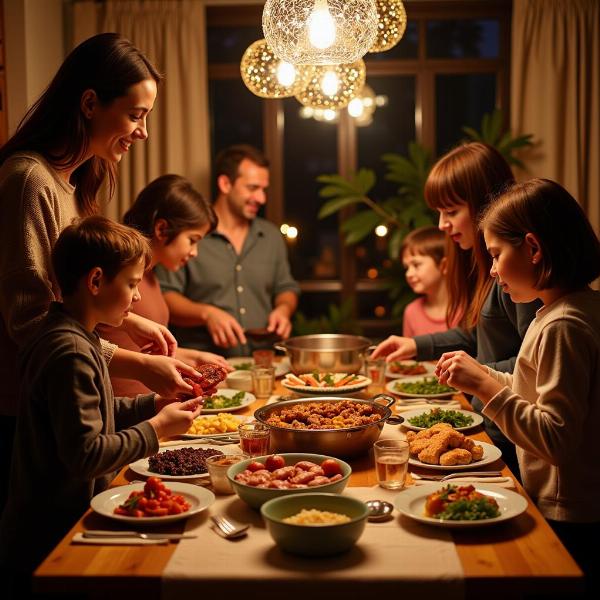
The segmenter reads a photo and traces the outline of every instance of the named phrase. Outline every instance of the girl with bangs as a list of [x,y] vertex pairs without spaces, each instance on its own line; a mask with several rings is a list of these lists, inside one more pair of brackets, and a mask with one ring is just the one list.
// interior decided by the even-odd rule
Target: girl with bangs
[[[497,371],[512,372],[524,335],[539,306],[537,301],[525,304],[515,304],[490,276],[491,260],[487,252],[484,238],[477,225],[481,214],[496,194],[514,182],[513,174],[501,154],[491,146],[477,141],[457,147],[441,158],[432,168],[425,185],[425,198],[429,206],[439,212],[439,228],[446,233],[447,281],[449,298],[446,319],[449,324],[460,318],[460,325],[447,331],[412,337],[391,336],[379,344],[373,353],[373,357],[386,356],[387,362],[407,359],[428,360],[439,359],[445,352],[461,349]],[[514,447],[491,421],[485,420],[487,434],[502,451],[504,460],[515,474],[519,472]],[[475,396],[471,401],[476,411],[481,412],[482,404]]]
[[600,242],[579,204],[566,190],[556,183],[545,179],[535,179],[510,188],[488,207],[480,224],[492,262],[491,273],[500,288],[516,303],[529,303],[535,299],[543,303],[531,324],[521,346],[512,375],[482,365],[462,351],[445,353],[438,362],[436,373],[441,381],[478,396],[484,404],[483,414],[494,421],[516,446],[524,487],[586,575],[586,597],[598,598],[600,549],[596,541],[600,532],[598,509],[600,502],[600,446],[597,440],[597,426],[600,416],[600,293],[592,290],[588,285],[600,275]]

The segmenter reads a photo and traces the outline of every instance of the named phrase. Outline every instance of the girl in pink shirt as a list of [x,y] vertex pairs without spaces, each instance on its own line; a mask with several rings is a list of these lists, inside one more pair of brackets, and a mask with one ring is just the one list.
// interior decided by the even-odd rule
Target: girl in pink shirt
[[[406,280],[413,291],[421,296],[409,304],[405,310],[403,320],[403,336],[408,337],[445,331],[449,328],[446,318],[448,302],[448,294],[446,282],[445,234],[435,226],[418,228],[407,235],[401,249],[402,262],[406,270]],[[459,319],[455,319],[449,327],[457,325]]]

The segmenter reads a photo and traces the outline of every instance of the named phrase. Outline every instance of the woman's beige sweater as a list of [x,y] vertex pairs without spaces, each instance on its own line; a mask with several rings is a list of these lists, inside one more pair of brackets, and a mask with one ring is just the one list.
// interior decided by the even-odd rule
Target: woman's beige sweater
[[492,398],[484,408],[483,414],[496,422],[505,435],[517,445],[517,453],[524,485],[546,518],[560,521],[579,522],[600,522],[600,436],[597,431],[600,420],[600,292],[587,290],[567,295],[538,311],[527,332],[517,359],[513,376],[488,369],[493,377],[507,386]]

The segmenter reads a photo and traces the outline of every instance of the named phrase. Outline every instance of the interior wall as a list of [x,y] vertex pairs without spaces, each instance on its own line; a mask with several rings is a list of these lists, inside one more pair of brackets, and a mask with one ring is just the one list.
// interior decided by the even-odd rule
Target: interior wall
[[64,59],[63,0],[11,0],[4,3],[6,78],[7,76],[7,103],[9,135],[13,133],[26,110],[41,94]]

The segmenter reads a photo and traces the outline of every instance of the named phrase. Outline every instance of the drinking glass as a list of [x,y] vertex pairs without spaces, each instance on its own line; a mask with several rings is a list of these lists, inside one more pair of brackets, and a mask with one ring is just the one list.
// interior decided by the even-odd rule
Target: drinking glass
[[385,384],[386,365],[385,358],[379,358],[377,359],[365,359],[365,376],[372,380],[372,385],[382,388]]
[[259,349],[253,351],[252,355],[254,360],[255,365],[258,367],[271,367],[273,363],[275,357],[275,353],[273,350],[265,349]]
[[262,367],[256,366],[251,369],[251,373],[254,393],[256,397],[260,399],[269,397],[273,393],[275,378],[275,367]]
[[226,474],[230,466],[248,458],[246,454],[235,454],[215,455],[208,457],[205,461],[213,489],[218,494],[233,494],[234,491]]
[[242,423],[238,428],[240,439],[240,446],[243,453],[251,457],[267,455],[269,452],[270,428],[265,424],[258,422]]
[[408,467],[409,451],[409,445],[407,441],[403,440],[391,440],[379,440],[374,443],[374,450],[376,469],[378,482],[381,487],[388,489],[400,489],[404,487]]

